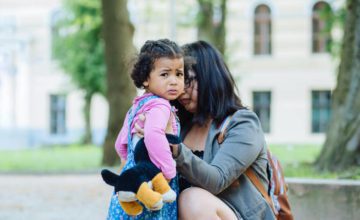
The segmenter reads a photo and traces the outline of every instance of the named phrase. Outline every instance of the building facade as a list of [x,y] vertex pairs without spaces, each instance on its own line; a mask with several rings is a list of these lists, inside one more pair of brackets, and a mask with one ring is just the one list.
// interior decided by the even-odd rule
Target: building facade
[[[335,88],[337,63],[327,51],[327,46],[331,39],[330,35],[326,35],[323,30],[326,24],[319,15],[319,10],[325,8],[336,11],[344,1],[284,0],[228,0],[227,28],[227,48],[226,55],[230,68],[238,83],[239,91],[242,101],[259,115],[269,143],[290,144],[302,143],[320,144],[324,139],[324,133],[330,113],[331,91]],[[0,0],[0,148],[33,147],[54,144],[67,144],[79,141],[84,131],[84,124],[82,113],[84,103],[82,93],[73,86],[70,79],[58,66],[51,54],[52,40],[51,36],[52,24],[57,11],[62,9],[60,0],[36,0],[29,2],[18,0]],[[147,39],[170,38],[181,44],[196,40],[196,29],[193,21],[196,17],[196,1],[192,0],[183,1],[169,0],[129,0],[128,5],[131,19],[135,27],[134,44],[139,48]],[[101,145],[106,131],[108,106],[104,98],[100,96],[93,98],[91,123],[93,127],[94,143]],[[155,3],[160,7],[153,7]]]
[[[56,144],[67,144],[80,142],[84,129],[84,122],[82,114],[84,102],[82,92],[77,90],[72,84],[70,79],[58,66],[56,62],[52,57],[52,41],[51,34],[53,17],[61,7],[61,1],[57,0],[47,1],[43,0],[27,1],[14,1],[0,0],[0,115],[0,148],[33,147]],[[93,113],[91,121],[93,128],[94,142],[99,144],[103,141],[107,120],[107,105],[104,98],[96,96],[93,101],[92,109]]]
[[328,52],[329,43],[332,39],[331,35],[326,33],[327,20],[321,14],[321,9],[327,9],[330,13],[339,9],[343,1],[324,1],[304,0],[284,1],[278,0],[268,1],[247,1],[230,1],[228,7],[227,39],[229,51],[229,62],[234,75],[238,78],[241,99],[257,113],[260,118],[269,143],[300,143],[321,144],[324,140],[324,134],[330,114],[331,93],[336,84],[337,61]]

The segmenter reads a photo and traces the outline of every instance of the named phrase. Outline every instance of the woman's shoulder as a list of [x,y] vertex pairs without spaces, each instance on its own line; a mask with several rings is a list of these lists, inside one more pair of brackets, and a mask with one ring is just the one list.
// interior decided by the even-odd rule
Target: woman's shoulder
[[235,125],[247,123],[257,128],[260,128],[261,126],[259,119],[255,112],[254,112],[251,110],[244,108],[236,111],[231,117],[229,124],[230,127]]
[[247,118],[253,119],[255,120],[259,120],[256,114],[256,113],[251,110],[246,108],[241,108],[243,109],[240,109],[233,113],[232,118],[236,119]]

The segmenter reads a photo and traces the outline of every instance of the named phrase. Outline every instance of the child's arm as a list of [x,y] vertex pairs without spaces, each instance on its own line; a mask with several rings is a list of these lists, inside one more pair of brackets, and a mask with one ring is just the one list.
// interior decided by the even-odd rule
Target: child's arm
[[176,165],[172,157],[172,154],[167,140],[165,134],[165,130],[167,126],[171,113],[171,108],[168,102],[166,104],[161,102],[159,104],[152,106],[152,108],[147,111],[146,115],[146,119],[144,127],[144,141],[146,146],[148,150],[149,156],[151,160],[162,172],[166,179],[172,179],[176,174]]

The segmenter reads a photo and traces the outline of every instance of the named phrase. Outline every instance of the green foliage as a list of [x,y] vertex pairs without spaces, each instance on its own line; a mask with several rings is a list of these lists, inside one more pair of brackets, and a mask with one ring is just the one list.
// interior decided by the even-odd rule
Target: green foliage
[[319,153],[321,149],[321,145],[305,145],[307,144],[299,145],[294,145],[288,144],[290,145],[270,145],[269,147],[272,153],[273,154],[280,159],[283,164],[284,162],[284,166],[288,164],[305,162],[303,163],[310,163],[314,161]]
[[284,175],[287,177],[293,177],[316,178],[323,178],[330,179],[328,178],[351,179],[360,179],[360,168],[356,167],[342,172],[321,172],[317,170],[313,164],[319,154],[321,150],[321,145],[303,145],[273,145],[269,146],[272,153],[274,155],[279,159],[284,170]]
[[83,146],[76,145],[72,146],[62,146],[50,147],[35,149],[13,150],[2,150],[0,153],[0,172],[62,172],[83,171],[97,169],[100,167],[101,157],[101,148],[93,146]]
[[[342,37],[344,28],[346,13],[345,5],[342,6],[342,7],[336,10],[331,9],[333,8],[327,7],[323,8],[320,12],[320,18],[325,21],[326,21],[324,29],[324,33],[332,35],[333,37],[331,41],[328,46],[327,50],[336,58],[340,56],[341,45],[342,41]],[[339,31],[342,33],[336,33],[340,35],[341,36],[334,36],[334,31],[335,33],[337,29]]]
[[97,0],[65,0],[64,5],[64,10],[57,19],[55,26],[53,52],[55,57],[59,62],[60,66],[69,74],[76,85],[90,95],[97,93],[104,94],[105,88],[105,74],[104,51],[103,41],[101,35],[102,20],[101,15],[101,2]]
[[199,22],[198,20],[199,18],[198,13],[199,9],[198,5],[194,5],[193,3],[189,4],[188,2],[185,2],[179,5],[176,5],[176,9],[177,13],[176,22],[177,26],[187,28],[191,28],[195,26]]
[[344,6],[337,11],[336,10],[332,18],[332,24],[331,28],[333,29],[337,29],[336,28],[341,31],[341,36],[339,36],[332,41],[330,47],[331,54],[335,57],[340,57],[341,48],[342,40],[345,24],[346,14],[346,10]]
[[[33,149],[11,150],[0,150],[0,172],[29,172],[33,173],[60,172],[84,172],[97,170],[101,168],[101,157],[102,151],[100,147],[92,146],[75,145],[71,146],[59,146]],[[271,152],[281,161],[286,177],[322,178],[360,179],[360,168],[356,167],[340,173],[330,173],[332,172],[321,173],[316,170],[312,164],[319,153],[321,146],[315,145],[270,145]],[[118,162],[115,167],[119,166]]]

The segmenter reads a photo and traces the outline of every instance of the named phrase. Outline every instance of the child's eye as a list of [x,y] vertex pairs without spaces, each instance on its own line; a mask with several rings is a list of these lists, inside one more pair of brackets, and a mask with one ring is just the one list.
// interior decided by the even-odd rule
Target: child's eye
[[159,76],[166,77],[168,76],[168,73],[161,73],[161,75]]
[[177,72],[176,76],[180,77],[184,76],[184,73],[182,72]]

